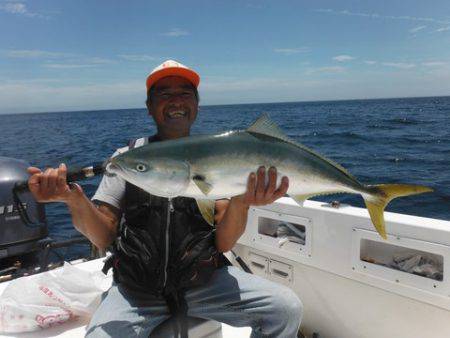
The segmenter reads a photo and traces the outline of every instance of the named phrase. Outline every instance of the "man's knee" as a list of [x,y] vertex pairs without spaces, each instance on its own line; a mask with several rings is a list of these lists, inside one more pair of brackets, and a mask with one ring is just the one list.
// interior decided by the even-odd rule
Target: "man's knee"
[[275,296],[276,301],[275,307],[278,313],[284,313],[284,319],[288,322],[296,322],[300,323],[302,317],[303,311],[303,305],[301,301],[294,291],[286,287],[282,287],[284,288],[280,288],[280,292]]
[[137,337],[148,337],[150,331],[146,334],[142,324],[138,324],[134,325],[129,322],[125,321],[116,321],[112,321],[104,324],[98,325],[89,325],[85,334],[85,338],[115,338],[130,337],[128,338]]
[[88,327],[86,331],[85,336],[84,338],[111,338],[99,327]]

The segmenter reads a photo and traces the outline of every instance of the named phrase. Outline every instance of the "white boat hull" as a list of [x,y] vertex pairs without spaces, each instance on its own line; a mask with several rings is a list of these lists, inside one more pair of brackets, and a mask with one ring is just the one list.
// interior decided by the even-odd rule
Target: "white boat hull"
[[[335,338],[371,338],[388,337],[403,338],[426,337],[450,337],[450,222],[386,212],[385,216],[389,235],[387,241],[382,240],[372,229],[368,214],[365,209],[343,206],[337,209],[321,202],[307,201],[300,208],[292,200],[285,198],[269,206],[251,209],[246,230],[234,250],[250,267],[254,273],[289,286],[298,294],[304,305],[304,315],[301,327],[302,332],[308,336],[317,331],[320,337]],[[389,251],[389,246],[394,249],[410,250],[427,253],[442,258],[444,267],[443,280],[439,281],[363,261],[360,257],[368,252],[382,260]],[[306,245],[290,243],[279,246],[279,239],[264,235],[261,231],[271,220],[302,224],[306,230]]]

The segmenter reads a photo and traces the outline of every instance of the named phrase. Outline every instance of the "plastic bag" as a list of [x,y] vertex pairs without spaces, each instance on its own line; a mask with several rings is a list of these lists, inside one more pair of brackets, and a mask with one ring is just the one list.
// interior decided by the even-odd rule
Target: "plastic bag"
[[20,278],[10,282],[0,297],[0,332],[7,333],[33,331],[64,323],[68,321],[80,319],[80,317],[90,317],[99,305],[101,295],[109,286],[105,282],[106,276],[100,271],[91,272],[79,269],[66,262],[62,268],[30,276]]

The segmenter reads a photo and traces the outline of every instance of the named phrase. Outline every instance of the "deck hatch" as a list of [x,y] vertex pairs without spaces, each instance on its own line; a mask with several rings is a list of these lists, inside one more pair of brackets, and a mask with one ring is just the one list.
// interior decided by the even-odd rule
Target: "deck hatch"
[[262,209],[253,209],[253,215],[254,225],[248,230],[251,230],[251,242],[253,247],[268,250],[272,253],[287,258],[294,258],[300,256],[311,257],[312,223],[310,219],[302,217],[278,213]]
[[392,269],[439,281],[443,281],[443,263],[444,257],[441,255],[406,247],[365,239],[360,239],[360,260],[365,262],[382,266]]
[[369,278],[388,280],[400,288],[414,288],[450,297],[450,280],[449,276],[450,264],[450,246],[437,243],[430,242],[399,236],[388,235],[388,240],[384,240],[379,237],[376,232],[362,229],[354,228],[352,242],[352,264],[351,269],[356,273],[365,275]]

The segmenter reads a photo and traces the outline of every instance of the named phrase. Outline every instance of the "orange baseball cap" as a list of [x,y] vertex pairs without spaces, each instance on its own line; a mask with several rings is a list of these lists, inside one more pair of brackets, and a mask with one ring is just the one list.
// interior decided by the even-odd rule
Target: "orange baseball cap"
[[171,76],[179,76],[184,78],[191,82],[195,87],[198,87],[200,81],[200,77],[197,73],[186,66],[176,61],[172,60],[167,60],[160,65],[153,69],[147,78],[146,83],[147,92],[157,81],[164,77]]

